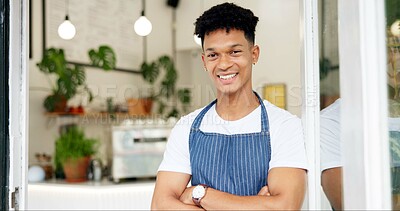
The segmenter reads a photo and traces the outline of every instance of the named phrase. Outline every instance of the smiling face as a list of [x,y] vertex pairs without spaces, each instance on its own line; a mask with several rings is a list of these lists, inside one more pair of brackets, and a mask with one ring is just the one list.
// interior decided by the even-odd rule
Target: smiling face
[[204,38],[204,52],[202,56],[203,63],[217,90],[217,96],[225,95],[229,95],[241,93],[241,91],[252,91],[252,84],[251,80],[252,70],[252,64],[257,62],[259,54],[259,47],[249,42],[246,39],[243,31],[232,29],[227,33],[225,29],[221,29],[208,33]]

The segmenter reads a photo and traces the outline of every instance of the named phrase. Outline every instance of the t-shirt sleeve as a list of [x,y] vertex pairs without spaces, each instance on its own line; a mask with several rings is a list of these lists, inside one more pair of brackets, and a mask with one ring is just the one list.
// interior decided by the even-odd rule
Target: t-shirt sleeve
[[191,126],[188,122],[181,119],[179,120],[171,131],[164,154],[163,160],[160,165],[158,171],[168,171],[184,173],[191,174],[190,160],[189,151],[189,138],[190,126]]
[[340,124],[338,120],[331,118],[326,118],[323,116],[321,116],[320,128],[321,136],[320,142],[321,150],[321,171],[332,168],[340,167],[342,166],[341,155],[340,129]]
[[271,157],[269,169],[277,167],[288,167],[306,169],[307,171],[307,160],[305,148],[303,131],[300,119],[294,116],[289,118],[288,118],[280,124],[275,126],[279,127],[271,135]]

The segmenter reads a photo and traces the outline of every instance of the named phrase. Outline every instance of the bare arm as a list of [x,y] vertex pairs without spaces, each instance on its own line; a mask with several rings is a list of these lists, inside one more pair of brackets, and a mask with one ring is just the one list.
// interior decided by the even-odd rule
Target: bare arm
[[343,210],[342,201],[342,169],[343,168],[339,167],[338,168],[334,168],[328,169],[323,171],[321,177],[321,183],[324,191],[332,207],[336,210]]
[[[259,209],[268,210],[285,209],[287,210],[300,209],[304,198],[306,185],[306,170],[295,168],[274,168],[269,172],[268,179],[268,187],[270,195],[266,194],[260,194],[262,191],[256,196],[238,196],[220,191],[210,188],[207,191],[201,202],[202,207],[207,210],[211,210],[216,209],[216,210],[227,209],[233,210],[250,209]],[[194,205],[191,198],[191,194],[193,187],[188,187],[182,195],[181,199],[184,203]]]
[[157,178],[154,192],[151,205],[152,210],[160,209],[162,210],[171,209],[175,210],[180,209],[186,209],[184,210],[192,209],[203,210],[194,205],[189,205],[182,203],[179,199],[181,195],[186,188],[191,177],[192,176],[188,174],[173,172],[161,171],[157,173]]

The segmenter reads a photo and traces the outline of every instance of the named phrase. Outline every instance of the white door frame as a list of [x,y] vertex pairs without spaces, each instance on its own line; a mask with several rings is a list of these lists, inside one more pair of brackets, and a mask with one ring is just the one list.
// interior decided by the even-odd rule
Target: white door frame
[[303,101],[302,108],[302,120],[304,131],[308,160],[308,206],[305,206],[310,210],[321,210],[321,192],[320,151],[320,147],[319,113],[320,109],[319,92],[319,49],[318,16],[318,0],[302,0],[300,3],[300,29],[301,59],[300,57],[302,83],[303,87],[302,92],[302,97]]
[[[28,81],[29,77],[28,72],[27,38],[28,28],[28,12],[29,4],[27,0],[9,0],[10,6],[10,22],[9,65],[9,80],[10,112],[9,126],[10,142],[10,164],[9,185],[9,210],[26,210],[26,205],[27,182],[28,152],[28,101],[29,103]],[[18,189],[15,195],[16,207],[12,203],[12,194]]]
[[338,10],[339,14],[339,45],[340,67],[340,77],[342,104],[341,123],[344,163],[343,175],[344,201],[344,209],[372,210],[387,210],[391,209],[389,158],[387,116],[388,118],[387,96],[385,35],[385,18],[384,1],[368,0],[339,0]]

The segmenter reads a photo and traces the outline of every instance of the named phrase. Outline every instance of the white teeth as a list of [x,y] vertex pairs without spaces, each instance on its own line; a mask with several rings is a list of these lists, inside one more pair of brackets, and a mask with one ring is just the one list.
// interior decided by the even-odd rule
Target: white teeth
[[236,73],[228,75],[223,76],[221,75],[219,75],[220,78],[226,80],[234,77],[235,75],[236,77]]

